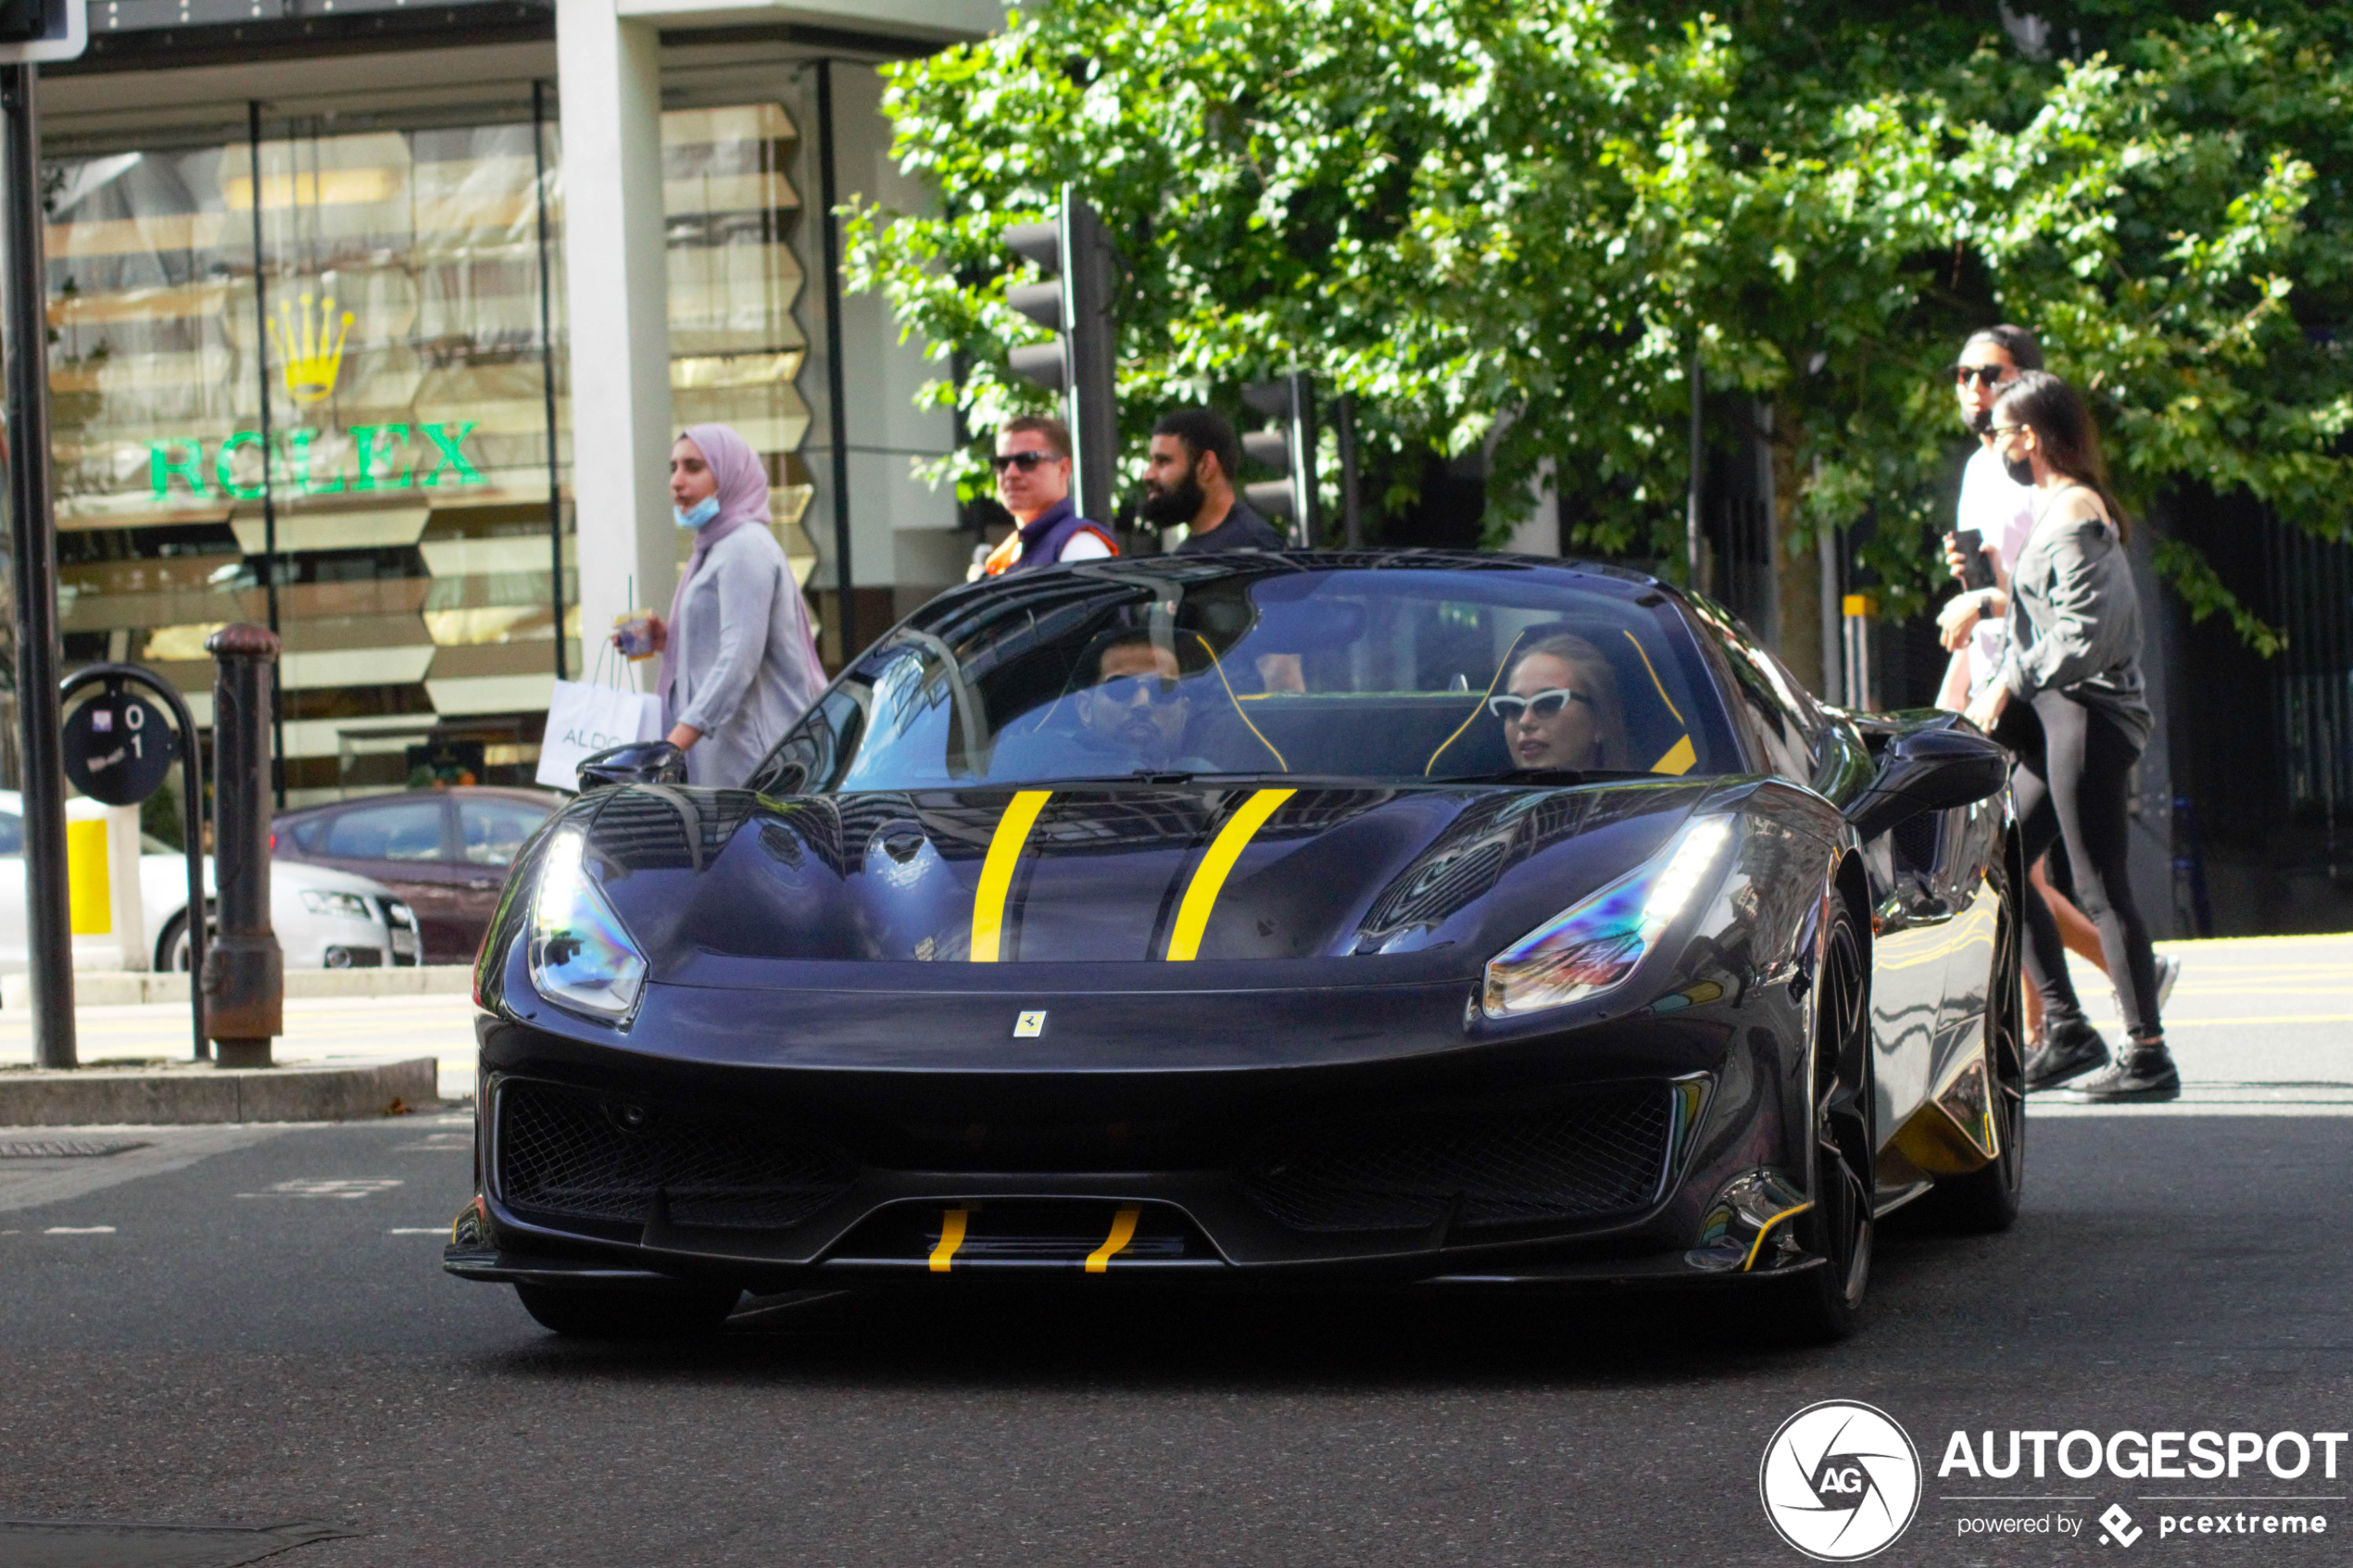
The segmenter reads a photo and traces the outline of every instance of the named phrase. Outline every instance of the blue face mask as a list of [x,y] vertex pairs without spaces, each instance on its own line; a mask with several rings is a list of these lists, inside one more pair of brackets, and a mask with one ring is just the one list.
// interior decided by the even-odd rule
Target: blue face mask
[[679,527],[690,530],[698,530],[716,518],[720,510],[719,499],[714,495],[706,497],[688,509],[681,509],[673,506],[673,515]]

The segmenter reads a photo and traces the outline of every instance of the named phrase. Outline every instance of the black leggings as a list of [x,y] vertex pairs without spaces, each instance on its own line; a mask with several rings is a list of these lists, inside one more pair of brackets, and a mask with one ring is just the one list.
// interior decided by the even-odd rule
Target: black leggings
[[[2128,1035],[2141,1042],[2160,1039],[2153,950],[2145,924],[2136,908],[2128,875],[2130,771],[2140,751],[2111,719],[2058,692],[2045,691],[2027,703],[2012,700],[1995,727],[1995,736],[2018,757],[2012,783],[2029,866],[2063,839],[2079,906],[2099,930],[2105,969],[2118,994]],[[2082,1010],[2070,979],[2057,922],[2031,886],[2022,901],[2028,930],[2025,967],[2043,999],[2046,1022],[2081,1021]]]

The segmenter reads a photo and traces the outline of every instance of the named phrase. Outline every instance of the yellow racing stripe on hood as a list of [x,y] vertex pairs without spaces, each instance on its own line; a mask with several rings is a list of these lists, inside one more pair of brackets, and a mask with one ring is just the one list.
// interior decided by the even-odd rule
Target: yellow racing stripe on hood
[[970,937],[970,960],[975,962],[999,962],[1005,907],[1017,864],[1031,830],[1051,791],[1019,791],[999,822],[986,856],[975,897]]
[[1242,851],[1275,811],[1298,792],[1292,788],[1258,789],[1234,814],[1217,834],[1199,866],[1182,899],[1165,954],[1170,962],[1195,960],[1207,924],[1224,884]]

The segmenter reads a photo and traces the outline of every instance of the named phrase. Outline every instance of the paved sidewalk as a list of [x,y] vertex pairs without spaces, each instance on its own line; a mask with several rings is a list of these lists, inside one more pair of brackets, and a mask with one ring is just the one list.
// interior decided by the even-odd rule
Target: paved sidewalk
[[[437,1060],[440,1095],[446,1099],[466,1098],[472,1093],[475,1056],[472,1001],[466,996],[409,996],[406,997],[289,999],[284,1005],[286,1034],[278,1039],[273,1056],[280,1064],[378,1060],[430,1055]],[[182,1003],[82,1008],[77,1012],[77,1051],[82,1064],[187,1060],[192,1054],[189,1010]],[[0,1064],[31,1062],[31,1016],[24,1011],[0,1011]]]
[[[2183,960],[2185,968],[2165,1022],[2188,1089],[2174,1107],[2106,1108],[2037,1095],[2032,1102],[2036,1115],[2191,1113],[2226,1109],[2233,1114],[2353,1114],[2353,935],[2160,944],[2160,950]],[[432,1055],[438,1060],[441,1094],[451,1100],[472,1095],[475,1053],[471,998],[462,996],[289,1000],[285,1005],[286,1030],[274,1053],[281,1062],[321,1062]],[[186,1059],[190,1047],[187,1010],[177,1004],[85,1008],[79,1012],[79,1049],[82,1062]],[[2099,972],[2078,961],[2072,971],[2088,1010],[2112,1043],[2120,1037],[2112,994]],[[24,1012],[0,1011],[0,1064],[31,1060],[30,1020]]]
[[[2162,1019],[2185,1085],[2182,1100],[2166,1106],[2102,1107],[2040,1093],[2029,1102],[2036,1114],[2353,1114],[2353,935],[2160,943],[2158,949],[2183,961],[2183,972]],[[2113,1047],[2123,1038],[2114,995],[2103,972],[2070,956],[2070,972],[2088,1013]]]

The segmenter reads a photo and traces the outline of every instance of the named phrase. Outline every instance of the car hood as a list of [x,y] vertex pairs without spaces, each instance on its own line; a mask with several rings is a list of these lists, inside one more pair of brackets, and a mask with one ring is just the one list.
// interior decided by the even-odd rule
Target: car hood
[[1189,960],[1228,977],[1249,960],[1414,960],[1397,976],[1474,973],[1492,952],[1653,855],[1718,781],[1643,780],[1561,787],[1456,784],[1384,788],[1206,784],[886,792],[784,798],[665,785],[629,785],[583,797],[558,822],[585,823],[590,859],[615,909],[646,952],[656,983],[755,985],[776,960],[973,966],[985,961],[1170,965]]

